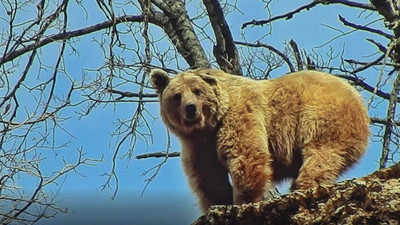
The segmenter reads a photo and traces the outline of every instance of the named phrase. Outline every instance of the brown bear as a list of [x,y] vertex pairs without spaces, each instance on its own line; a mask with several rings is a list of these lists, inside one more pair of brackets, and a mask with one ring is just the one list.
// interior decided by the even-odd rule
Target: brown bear
[[180,140],[182,146],[181,159],[192,190],[197,194],[201,208],[204,212],[212,205],[249,203],[261,200],[272,183],[287,178],[293,178],[292,189],[307,189],[322,184],[333,184],[340,174],[356,162],[365,152],[369,135],[369,119],[360,94],[349,84],[334,76],[316,71],[304,71],[288,74],[276,79],[256,81],[244,77],[231,75],[219,70],[209,69],[190,70],[179,74],[171,79],[164,70],[156,69],[150,73],[150,80],[159,96],[161,115],[165,124]]

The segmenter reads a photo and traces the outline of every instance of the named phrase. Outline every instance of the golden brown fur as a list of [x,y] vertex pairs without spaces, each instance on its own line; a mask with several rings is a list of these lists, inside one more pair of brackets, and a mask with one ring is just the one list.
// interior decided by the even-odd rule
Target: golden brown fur
[[[305,71],[289,74],[276,79],[261,81],[257,81],[227,74],[219,70],[200,69],[186,71],[170,79],[163,70],[152,70],[151,81],[160,97],[161,114],[164,122],[180,139],[182,146],[181,159],[191,187],[198,196],[201,208],[205,210],[214,204],[237,204],[261,201],[270,183],[288,177],[295,178],[291,189],[306,189],[321,184],[329,184],[334,182],[340,174],[358,160],[364,153],[367,145],[369,133],[369,119],[361,97],[353,87],[338,78],[317,71]],[[228,172],[231,177],[232,186],[229,181]]]

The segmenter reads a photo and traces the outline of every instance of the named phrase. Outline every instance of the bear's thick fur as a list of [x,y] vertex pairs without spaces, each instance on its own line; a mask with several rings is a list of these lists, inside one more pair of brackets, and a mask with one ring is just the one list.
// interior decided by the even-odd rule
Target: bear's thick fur
[[[272,182],[279,181],[285,178],[294,178],[292,189],[307,189],[322,184],[333,184],[338,176],[358,160],[364,153],[368,142],[369,132],[369,119],[360,94],[351,86],[340,79],[325,73],[314,71],[305,71],[288,74],[277,79],[257,81],[242,77],[227,74],[219,70],[205,69],[191,70],[178,74],[172,79],[162,70],[156,69],[151,72],[151,82],[159,95],[161,114],[164,122],[179,138],[182,146],[181,159],[191,187],[198,197],[201,209],[206,211],[211,205],[224,204],[237,204],[255,202],[261,200]],[[231,178],[231,185],[228,174]]]

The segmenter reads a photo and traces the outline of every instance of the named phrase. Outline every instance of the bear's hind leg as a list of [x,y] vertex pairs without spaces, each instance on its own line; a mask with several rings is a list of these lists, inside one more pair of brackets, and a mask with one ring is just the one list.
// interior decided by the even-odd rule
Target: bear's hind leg
[[303,151],[303,163],[299,171],[299,176],[294,180],[291,190],[302,189],[309,189],[322,184],[333,184],[341,173],[345,171],[349,167],[362,155],[363,147],[357,148],[354,146],[346,145],[345,147],[335,144],[332,146],[324,146],[316,148],[306,147]]

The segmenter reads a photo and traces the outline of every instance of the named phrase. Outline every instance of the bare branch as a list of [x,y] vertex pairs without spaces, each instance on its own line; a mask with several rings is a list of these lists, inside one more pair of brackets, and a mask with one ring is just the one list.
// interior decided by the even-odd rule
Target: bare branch
[[400,33],[399,12],[398,4],[396,7],[396,2],[397,4],[399,3],[395,0],[371,0],[371,2],[378,12],[384,17],[387,22],[387,26],[394,31],[396,37],[400,37]]
[[344,0],[315,0],[310,3],[302,6],[294,10],[284,14],[276,16],[266,20],[255,20],[248,22],[242,24],[242,29],[243,29],[250,25],[255,26],[262,26],[271,22],[282,19],[286,19],[287,20],[292,18],[295,14],[299,13],[304,10],[309,10],[314,7],[320,4],[326,5],[335,4],[342,4],[347,6],[359,8],[369,10],[375,10],[374,6],[367,4],[355,2]]
[[180,152],[173,152],[169,153],[165,152],[157,152],[153,153],[150,153],[138,155],[137,154],[136,159],[140,159],[153,158],[172,157],[178,157],[180,156]]
[[[378,96],[388,100],[390,99],[390,94],[384,92],[380,90],[375,90],[375,88],[357,77],[340,74],[334,74],[334,75],[348,80],[352,82],[354,85],[359,86],[365,90],[372,93],[376,94]],[[400,102],[400,98],[397,98],[397,102]]]
[[[165,13],[162,15],[154,13],[149,19],[152,21],[157,21],[157,24],[161,26],[170,39],[173,44],[181,55],[192,68],[209,68],[210,66],[209,62],[197,36],[195,33],[192,25],[183,2],[181,0],[173,1],[162,1],[154,0],[153,3],[159,7]],[[159,19],[154,19],[160,17],[165,18],[161,20]]]
[[[37,49],[51,43],[61,40],[67,40],[72,38],[82,36],[94,32],[109,28],[113,26],[114,21],[106,21],[89,27],[76,30],[67,32],[62,32],[57,34],[49,35],[46,38],[39,40],[35,43],[26,46],[20,49],[10,52],[3,57],[0,58],[0,64],[8,62],[34,49]],[[115,19],[115,23],[120,24],[118,23],[131,22],[139,22],[143,21],[143,15],[137,16],[122,16]]]
[[371,2],[380,14],[384,17],[386,22],[386,26],[394,32],[395,36],[395,45],[392,48],[394,53],[390,55],[394,62],[399,63],[400,63],[400,42],[396,40],[400,38],[400,24],[399,20],[400,16],[399,2],[396,0],[371,0]]
[[382,31],[382,30],[371,28],[366,26],[360,25],[355,24],[348,21],[343,17],[340,14],[339,16],[339,20],[346,26],[348,26],[358,30],[361,30],[377,34],[385,37],[389,39],[390,39],[394,36],[389,34],[388,34]]
[[163,160],[159,164],[148,170],[143,173],[143,176],[154,170],[156,171],[150,176],[147,180],[146,178],[146,183],[141,194],[143,197],[143,195],[145,191],[148,186],[158,174],[161,169],[162,166],[166,163],[169,158],[169,153],[171,146],[170,137],[170,133],[167,128],[167,139],[165,156]]
[[[35,199],[36,199],[39,192],[42,189],[43,185],[43,176],[42,176],[40,171],[37,167],[33,166],[32,166],[36,171],[39,175],[40,176],[39,179],[40,180],[39,183],[36,188],[29,201],[11,217],[13,218],[17,218],[19,217],[21,213],[23,213],[33,204]],[[7,225],[7,222],[6,223]]]
[[390,124],[398,126],[400,126],[400,121],[389,121],[385,119],[374,117],[370,117],[371,123],[380,124],[386,125]]
[[295,59],[297,66],[297,70],[299,71],[303,70],[304,66],[303,68],[303,63],[301,57],[301,55],[296,42],[292,39],[289,43],[292,48],[294,57],[295,57]]
[[383,138],[383,144],[381,157],[379,165],[380,165],[380,169],[385,168],[386,168],[388,157],[390,144],[391,140],[392,130],[394,125],[396,105],[397,100],[400,89],[400,72],[397,72],[395,81],[394,81],[392,90],[390,94],[389,103],[387,111],[386,121],[390,121],[385,126],[385,128]]
[[255,44],[244,42],[236,41],[233,43],[240,45],[251,47],[261,47],[266,48],[271,51],[275,53],[281,57],[285,61],[289,68],[290,72],[294,72],[296,71],[292,63],[291,63],[289,58],[283,53],[277,49],[270,45],[263,43],[259,42],[253,43]]
[[384,53],[388,52],[387,51],[387,48],[383,45],[380,43],[372,39],[368,38],[366,40],[372,43],[376,46],[377,46],[380,51]]
[[346,62],[351,63],[360,64],[364,65],[364,66],[357,68],[352,71],[353,74],[357,74],[357,73],[365,70],[375,65],[379,65],[379,64],[385,57],[385,55],[381,55],[380,57],[373,61],[372,62],[364,63],[353,60],[347,59],[345,59]]
[[233,74],[242,75],[242,71],[241,67],[239,63],[239,56],[235,45],[233,39],[229,26],[226,21],[220,4],[218,0],[202,0],[206,8],[208,13],[208,17],[211,23],[216,39],[216,44],[213,49],[213,53],[221,69],[229,73]]
[[120,95],[120,97],[116,99],[118,99],[119,100],[126,97],[130,97],[145,98],[156,98],[159,96],[156,94],[142,93],[138,93],[123,91],[116,90],[112,89],[108,89],[107,92]]

